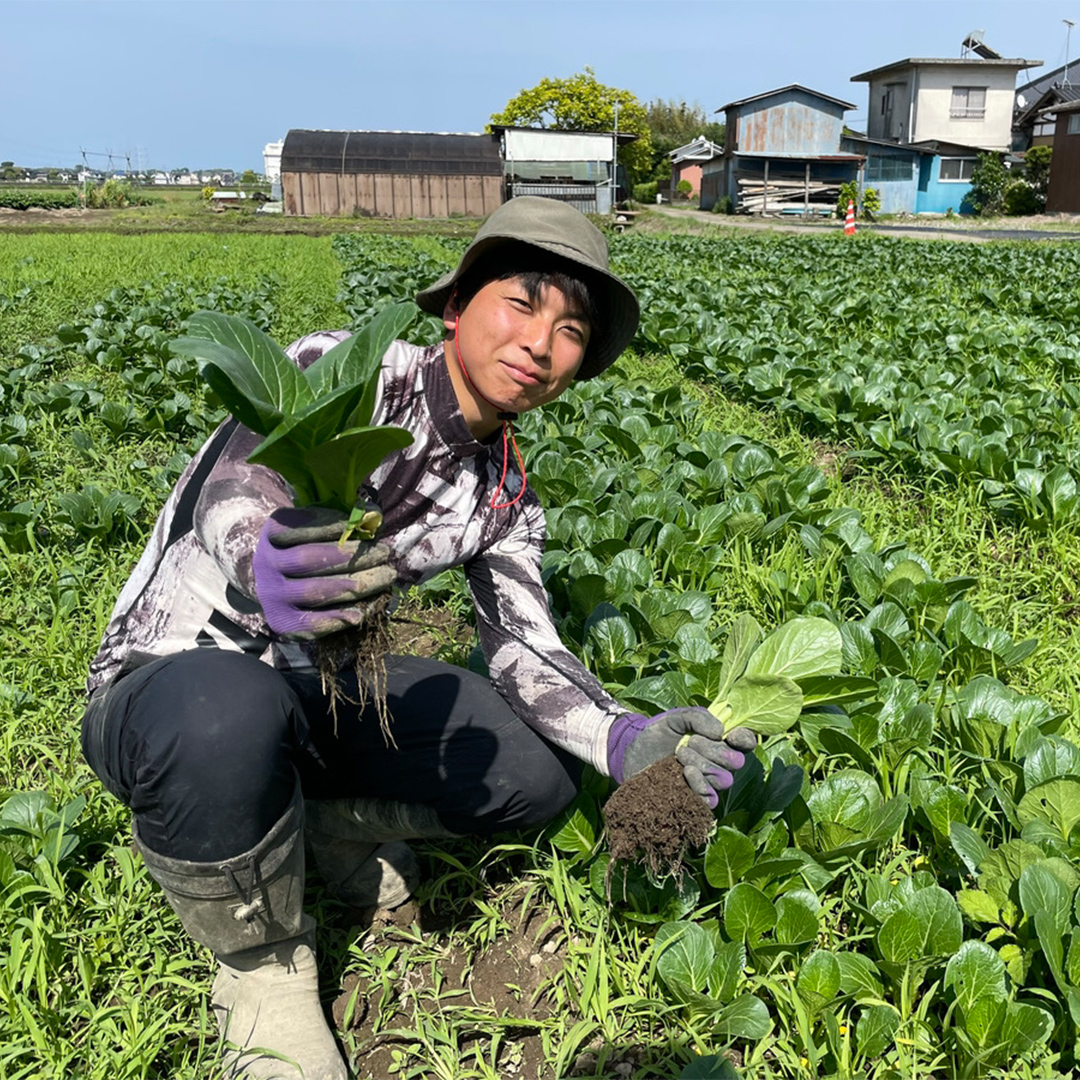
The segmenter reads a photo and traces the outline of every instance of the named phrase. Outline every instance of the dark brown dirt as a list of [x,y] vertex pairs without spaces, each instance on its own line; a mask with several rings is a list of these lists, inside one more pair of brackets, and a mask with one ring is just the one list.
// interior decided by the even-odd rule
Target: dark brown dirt
[[655,876],[680,873],[683,859],[687,852],[704,844],[712,833],[714,822],[713,814],[703,800],[692,792],[686,783],[681,766],[673,756],[657,762],[624,782],[608,800],[604,811],[612,867],[619,861],[637,861]]
[[[566,943],[565,932],[535,909],[512,904],[505,914],[510,929],[484,948],[472,949],[466,943],[449,941],[440,927],[445,920],[412,902],[396,910],[375,912],[362,943],[366,949],[378,950],[397,945],[405,955],[423,949],[426,962],[405,965],[405,976],[394,985],[394,996],[380,1012],[380,987],[363,983],[356,975],[347,976],[331,1009],[336,1030],[344,1031],[346,1015],[352,1001],[350,1032],[357,1051],[354,1061],[355,1075],[362,1080],[387,1077],[401,1067],[395,1056],[415,1044],[403,1033],[414,1024],[412,1009],[438,1010],[441,1001],[451,1008],[472,1007],[478,1014],[475,1034],[464,1034],[462,1050],[472,1041],[482,1044],[492,1039],[481,1018],[518,1021],[504,1036],[498,1062],[501,1075],[522,1080],[549,1077],[539,1022],[552,1015],[545,991],[562,966]],[[418,944],[415,931],[419,926],[424,944]]]
[[390,654],[425,657],[438,657],[445,654],[453,663],[453,656],[466,654],[472,643],[475,635],[474,628],[451,612],[442,608],[411,605],[408,600],[390,616]]

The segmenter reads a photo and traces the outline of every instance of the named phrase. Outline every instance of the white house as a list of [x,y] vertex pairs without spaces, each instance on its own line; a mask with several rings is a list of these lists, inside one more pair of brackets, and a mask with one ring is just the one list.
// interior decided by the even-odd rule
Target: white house
[[908,58],[853,76],[851,81],[869,83],[868,137],[912,144],[937,142],[990,151],[1010,150],[1017,73],[1042,64],[1040,60],[971,57],[950,59]]
[[272,184],[281,180],[281,158],[285,140],[279,140],[275,142],[267,143],[264,147],[263,155],[264,163],[264,173],[266,180]]

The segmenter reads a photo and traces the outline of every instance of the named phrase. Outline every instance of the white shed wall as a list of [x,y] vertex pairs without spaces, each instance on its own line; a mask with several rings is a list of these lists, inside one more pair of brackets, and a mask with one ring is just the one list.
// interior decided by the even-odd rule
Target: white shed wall
[[599,133],[515,130],[508,130],[503,133],[505,141],[505,156],[507,160],[550,161],[612,161],[614,141],[612,136]]

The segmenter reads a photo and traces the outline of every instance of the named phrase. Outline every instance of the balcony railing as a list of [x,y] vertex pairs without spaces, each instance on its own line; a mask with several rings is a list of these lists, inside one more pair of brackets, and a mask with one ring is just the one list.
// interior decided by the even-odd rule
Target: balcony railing
[[950,118],[964,120],[983,120],[985,117],[985,107],[976,108],[970,107],[952,107],[950,110]]

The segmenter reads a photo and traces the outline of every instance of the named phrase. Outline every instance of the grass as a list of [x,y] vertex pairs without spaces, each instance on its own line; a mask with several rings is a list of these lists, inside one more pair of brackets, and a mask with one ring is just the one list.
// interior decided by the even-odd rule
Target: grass
[[[78,733],[82,682],[104,624],[163,494],[152,473],[172,451],[168,436],[130,437],[90,465],[61,421],[41,422],[30,440],[45,496],[77,487],[92,469],[98,482],[134,491],[144,503],[136,532],[82,544],[69,534],[0,559],[0,623],[13,646],[0,659],[0,784],[6,792],[46,791],[57,808],[85,796],[87,806],[73,826],[81,846],[67,859],[36,858],[30,840],[19,835],[10,867],[0,854],[0,925],[10,945],[0,969],[0,1078],[216,1078],[219,1069],[207,999],[212,959],[186,938],[128,845],[129,813],[104,792],[80,759]],[[722,1047],[708,1017],[673,1007],[658,991],[650,925],[615,916],[591,887],[580,861],[537,836],[514,836],[494,845],[469,840],[423,845],[422,905],[389,922],[365,926],[329,899],[313,880],[308,901],[320,924],[321,974],[329,1002],[348,986],[338,1005],[345,1048],[360,1053],[374,1075],[401,1077],[678,1077],[686,1063]],[[696,388],[710,426],[770,443],[794,462],[830,465],[830,504],[855,507],[875,540],[901,541],[929,559],[939,577],[969,573],[978,579],[972,602],[987,621],[1019,637],[1039,635],[1044,647],[1012,677],[1012,683],[1078,716],[1078,601],[1071,587],[1080,574],[1080,546],[1069,532],[1037,534],[992,518],[971,491],[927,482],[917,487],[893,469],[842,470],[837,449],[804,437],[789,419]],[[255,283],[265,271],[275,274],[273,332],[285,337],[343,321],[336,295],[338,269],[325,237],[215,235],[102,236],[9,235],[0,258],[0,295],[26,297],[0,310],[0,354],[9,369],[20,345],[47,339],[59,324],[112,290],[158,277]],[[817,1075],[828,1037],[819,1018],[808,1014],[783,964],[747,972],[747,987],[769,1002],[776,1023],[766,1039],[733,1045],[746,1077],[808,1078]],[[840,1013],[850,1075],[942,1077],[965,1074],[919,1023],[936,990],[911,1003],[893,1072],[855,1056],[853,1009]],[[768,571],[747,546],[732,548],[725,604],[768,605]],[[684,380],[666,357],[623,358],[621,373],[659,389]],[[822,935],[843,942],[842,911],[863,902],[852,874],[821,919]],[[867,868],[889,875],[911,871],[917,853],[887,848]],[[1027,1079],[1060,1075],[1048,1054],[1037,1062],[1014,1061],[1007,1074]],[[776,563],[796,572],[798,552],[781,550]]]
[[278,214],[257,213],[255,208],[215,209],[202,200],[200,187],[151,189],[154,202],[148,206],[121,209],[0,212],[0,234],[78,234],[82,233],[131,235],[193,233],[234,236],[238,234],[328,236],[343,232],[384,233],[411,236],[432,235],[469,238],[479,225],[479,220],[466,218],[428,219],[391,219],[356,217],[322,217],[296,218]]

